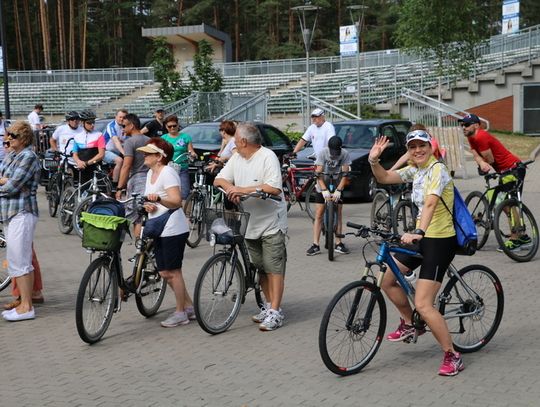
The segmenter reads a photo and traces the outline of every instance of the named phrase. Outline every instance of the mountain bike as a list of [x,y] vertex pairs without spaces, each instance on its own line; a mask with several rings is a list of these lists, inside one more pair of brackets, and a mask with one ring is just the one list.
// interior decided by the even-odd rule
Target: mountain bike
[[125,204],[132,203],[142,218],[142,224],[141,231],[135,242],[136,251],[132,273],[128,278],[124,278],[120,249],[103,251],[89,249],[92,255],[97,252],[99,256],[91,262],[83,275],[77,294],[75,315],[77,330],[80,337],[84,342],[91,344],[98,342],[103,336],[108,328],[114,313],[121,311],[121,301],[127,301],[131,295],[135,295],[136,304],[139,311],[144,317],[152,317],[158,312],[164,297],[167,284],[158,272],[155,260],[152,240],[143,237],[144,228],[147,218],[147,214],[143,206],[145,199],[134,193],[131,198],[120,202]]
[[[224,332],[233,324],[248,293],[254,290],[257,305],[260,309],[266,305],[266,300],[262,291],[260,283],[259,271],[250,260],[247,246],[244,239],[245,232],[249,221],[249,213],[242,211],[230,211],[222,209],[208,209],[206,215],[207,229],[211,245],[219,244],[223,246],[220,250],[207,260],[200,270],[196,281],[194,293],[194,308],[198,323],[205,332],[212,334],[218,334]],[[280,201],[281,197],[272,195],[262,192],[254,192],[244,196],[242,200],[250,198],[269,199]],[[220,227],[217,224],[216,219],[221,221]]]
[[392,231],[396,234],[401,234],[409,232],[416,228],[416,221],[417,211],[416,207],[411,200],[411,184],[407,183],[405,184],[385,185],[377,189],[372,202],[371,211],[371,227],[387,231]]
[[[347,226],[357,229],[354,235],[367,239],[372,235],[378,236],[380,240],[377,258],[374,262],[367,261],[366,247],[370,247],[373,243],[368,240],[364,248],[365,268],[359,280],[348,284],[338,291],[326,308],[319,328],[319,351],[325,366],[334,373],[343,376],[351,375],[359,372],[371,361],[377,352],[385,334],[387,313],[385,300],[382,294],[381,285],[388,267],[413,306],[415,289],[400,271],[390,253],[402,253],[415,256],[420,255],[413,250],[400,246],[400,236],[387,232],[348,222]],[[447,322],[454,346],[457,351],[465,353],[478,351],[486,345],[494,336],[502,319],[504,306],[504,295],[501,283],[496,274],[484,265],[470,265],[458,270],[451,264],[447,271],[448,281],[436,299],[436,307]],[[409,342],[416,343],[419,333],[425,331],[426,325],[415,309],[412,319],[416,332]]]
[[[61,196],[59,206],[58,226],[61,233],[68,234],[72,231],[74,226],[73,217],[80,201],[88,196],[88,190],[91,189],[92,191],[97,190],[102,192],[108,196],[110,196],[112,191],[112,184],[108,176],[108,173],[98,164],[91,179],[81,184],[81,172],[78,173],[78,181],[76,186],[71,186],[66,187]],[[82,237],[81,229],[77,233]],[[77,213],[80,214],[81,210]]]
[[[466,197],[465,201],[476,225],[478,236],[478,249],[482,248],[488,240],[490,230],[494,231],[500,249],[510,258],[519,262],[528,262],[535,256],[539,246],[539,237],[537,223],[531,211],[522,201],[522,189],[524,181],[518,175],[521,166],[525,168],[534,161],[530,160],[520,164],[514,168],[503,172],[486,174],[484,176],[486,183],[485,192],[473,191]],[[520,242],[518,248],[506,244],[514,235],[519,240],[528,238],[528,241]],[[491,180],[497,180],[497,185],[491,186]]]
[[52,158],[45,157],[43,161],[43,168],[53,172],[46,186],[46,192],[48,203],[48,212],[51,217],[55,217],[57,212],[61,197],[64,190],[69,186],[73,186],[73,180],[72,173],[68,159],[71,155],[66,153],[68,145],[74,139],[72,138],[67,141],[64,152],[54,151]]
[[207,173],[205,169],[210,160],[204,159],[204,156],[210,153],[203,155],[202,159],[193,163],[196,169],[195,180],[192,190],[186,200],[184,207],[185,214],[189,224],[189,235],[186,242],[190,248],[194,248],[198,246],[204,234],[206,219],[206,208],[212,208],[216,209],[223,204],[224,199],[222,192],[207,183]]
[[[305,211],[312,220],[315,218],[312,203],[314,199],[316,179],[314,176],[315,166],[305,167],[297,167],[291,160],[296,155],[284,155],[282,167],[282,181],[284,197],[287,203],[287,211],[289,211],[290,207],[298,202],[301,210]],[[305,193],[305,203],[303,208],[301,201]],[[307,157],[309,158],[314,160],[314,157]]]

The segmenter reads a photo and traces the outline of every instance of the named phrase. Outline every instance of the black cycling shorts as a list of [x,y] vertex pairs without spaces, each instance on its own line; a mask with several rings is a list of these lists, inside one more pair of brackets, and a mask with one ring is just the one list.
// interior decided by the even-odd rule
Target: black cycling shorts
[[457,247],[456,236],[445,238],[433,238],[425,237],[420,240],[419,245],[419,251],[422,255],[422,258],[415,257],[400,253],[394,253],[395,259],[413,271],[419,266],[421,266],[418,279],[423,279],[441,282],[448,267],[455,255]]
[[[325,204],[326,202],[322,194],[323,193],[316,192],[315,197],[315,203],[318,204]],[[343,204],[343,201],[340,197],[340,201],[339,199],[338,204]]]

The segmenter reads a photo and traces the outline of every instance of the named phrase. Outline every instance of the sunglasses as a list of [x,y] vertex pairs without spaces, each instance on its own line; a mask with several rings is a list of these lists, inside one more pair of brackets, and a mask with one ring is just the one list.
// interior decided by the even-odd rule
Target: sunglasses
[[157,153],[153,153],[143,152],[143,156],[147,156],[159,154],[160,153],[155,152]]
[[477,124],[475,123],[464,123],[463,122],[462,127],[465,128],[472,126],[473,124]]
[[175,128],[176,128],[179,126],[176,124],[172,125],[167,125],[166,127],[170,129]]
[[126,124],[121,124],[120,127],[125,128],[130,124],[132,123],[128,123]]
[[95,125],[95,121],[93,120],[87,120],[89,121],[84,121],[84,124]]
[[18,139],[20,136],[20,135],[13,133],[8,132],[7,134],[8,136],[9,137],[14,140]]

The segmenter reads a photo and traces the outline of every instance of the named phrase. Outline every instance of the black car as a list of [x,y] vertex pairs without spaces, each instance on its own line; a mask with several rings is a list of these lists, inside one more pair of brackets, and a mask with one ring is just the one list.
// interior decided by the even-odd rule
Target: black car
[[[220,122],[207,122],[189,125],[180,131],[192,137],[192,143],[195,150],[199,155],[205,152],[211,152],[216,153],[220,150],[222,138],[219,132]],[[259,122],[254,123],[261,133],[263,140],[263,146],[273,150],[281,162],[281,157],[285,154],[291,153],[293,149],[293,145],[287,136],[274,126]]]
[[[384,135],[390,139],[390,144],[381,157],[381,165],[385,168],[390,168],[406,151],[405,137],[412,123],[405,120],[375,119],[371,120],[352,120],[334,123],[336,133],[343,141],[343,146],[350,154],[352,162],[351,170],[352,176],[351,184],[344,190],[344,198],[360,198],[367,201],[372,201],[377,184],[367,160],[369,152],[377,136]],[[313,161],[306,158],[314,152],[310,146],[299,152],[297,159],[293,162],[298,166],[313,166]]]

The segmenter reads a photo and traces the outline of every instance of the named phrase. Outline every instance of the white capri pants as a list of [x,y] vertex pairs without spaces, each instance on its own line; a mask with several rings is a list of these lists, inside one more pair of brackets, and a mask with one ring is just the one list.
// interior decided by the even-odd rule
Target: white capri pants
[[20,212],[12,218],[8,223],[5,231],[5,235],[7,247],[6,249],[7,253],[6,256],[8,264],[8,272],[11,277],[21,277],[34,271],[32,264],[32,246],[36,224],[37,224],[38,217],[28,212]]

